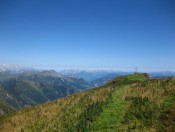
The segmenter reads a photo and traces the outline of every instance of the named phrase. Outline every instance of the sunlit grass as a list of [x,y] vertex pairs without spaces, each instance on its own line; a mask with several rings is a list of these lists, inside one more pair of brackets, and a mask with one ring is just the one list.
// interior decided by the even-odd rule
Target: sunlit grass
[[119,77],[111,81],[104,86],[69,96],[61,99],[46,103],[45,104],[30,108],[28,108],[18,111],[12,115],[4,117],[0,125],[1,131],[50,131],[74,131],[101,131],[99,132],[106,131],[162,131],[171,131],[175,130],[175,126],[172,124],[175,119],[175,79],[156,79],[150,80],[146,74],[134,74],[126,76],[122,77]]

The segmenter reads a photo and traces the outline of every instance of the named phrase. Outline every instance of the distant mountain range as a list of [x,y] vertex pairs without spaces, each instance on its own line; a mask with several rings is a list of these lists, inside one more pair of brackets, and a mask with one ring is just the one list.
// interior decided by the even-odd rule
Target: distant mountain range
[[162,78],[171,77],[175,77],[175,72],[169,71],[162,71],[158,72],[151,72],[149,73],[150,77],[155,78]]
[[[100,70],[82,69],[65,69],[59,72],[59,73],[63,75],[75,77],[79,78],[83,78],[85,80],[90,82],[93,81],[101,79],[99,80],[106,80],[103,78],[109,78],[111,79],[118,76],[129,74],[133,73],[133,70],[132,72],[128,72],[116,70]],[[0,64],[0,73],[9,73],[13,74],[32,71],[32,72],[36,72],[41,71],[43,70],[33,68],[28,66],[24,66],[4,64]],[[175,72],[171,71],[160,71],[158,72],[147,72],[150,76],[154,78],[155,77],[170,77],[175,76]]]
[[87,89],[95,87],[94,85],[86,81],[81,78],[70,77],[62,75],[52,70],[48,70],[50,71],[43,71],[39,72],[35,71],[25,72],[16,74],[4,73],[0,73],[0,114],[5,113],[28,106],[32,106],[52,100],[64,97],[80,91],[87,90]]
[[93,81],[99,79],[112,73],[112,74],[117,73],[116,71],[108,70],[81,70],[71,69],[67,69],[60,72],[60,73],[64,75],[76,77],[80,77],[86,80],[87,81]]
[[12,65],[6,64],[0,64],[0,72],[3,73],[20,73],[18,72],[22,73],[20,72],[32,71],[34,71],[37,70],[31,67],[22,66],[16,65],[14,65],[10,64]]
[[[92,83],[96,86],[100,86],[104,84],[110,80],[116,77],[123,75],[125,75],[133,73],[134,72],[126,72],[114,70],[88,70],[84,69],[80,70],[81,69],[66,69],[60,72],[60,73],[67,76],[71,76],[75,77],[82,78],[87,81]],[[175,72],[169,71],[162,71],[158,72],[148,72],[149,76],[152,78],[160,78],[175,77]]]
[[75,77],[82,78],[87,81],[92,83],[96,86],[100,86],[104,84],[110,80],[116,77],[123,75],[129,74],[131,72],[124,72],[113,70],[88,70],[84,69],[86,70],[71,69],[67,69],[60,72],[60,73],[67,76],[71,76]]

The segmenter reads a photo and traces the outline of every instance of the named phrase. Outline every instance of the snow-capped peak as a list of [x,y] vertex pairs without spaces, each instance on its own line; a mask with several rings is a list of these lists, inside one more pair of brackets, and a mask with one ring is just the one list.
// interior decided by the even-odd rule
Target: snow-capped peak
[[25,66],[22,66],[10,64],[0,64],[0,72],[5,72],[16,73],[21,72],[35,70],[33,68]]

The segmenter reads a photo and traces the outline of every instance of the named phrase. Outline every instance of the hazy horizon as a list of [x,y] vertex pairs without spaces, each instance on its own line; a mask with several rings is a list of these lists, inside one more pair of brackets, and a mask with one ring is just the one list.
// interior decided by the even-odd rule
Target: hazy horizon
[[[87,67],[69,67],[53,66],[39,66],[29,65],[25,65],[9,64],[0,64],[0,68],[1,66],[8,67],[30,68],[37,70],[54,70],[58,72],[65,70],[69,70],[82,71],[103,71],[120,72],[135,72],[136,68],[137,67],[121,67],[109,68],[95,67],[97,68]],[[159,68],[151,67],[153,68],[149,67],[139,67],[137,66],[138,73],[139,72],[175,72],[175,69],[171,68],[171,69],[160,67]]]

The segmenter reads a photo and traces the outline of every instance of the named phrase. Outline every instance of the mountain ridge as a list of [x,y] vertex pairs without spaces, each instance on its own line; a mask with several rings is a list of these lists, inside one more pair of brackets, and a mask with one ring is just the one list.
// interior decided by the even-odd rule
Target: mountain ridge
[[11,111],[11,106],[13,109],[20,109],[24,107],[32,106],[52,100],[64,97],[74,93],[88,89],[93,87],[95,86],[87,82],[80,78],[76,78],[64,76],[52,70],[52,71],[31,72],[25,72],[13,75],[14,76],[8,75],[3,80],[3,76],[1,77],[0,88],[0,103],[5,104],[0,107],[1,111],[7,111],[7,107],[10,106],[8,111]]

